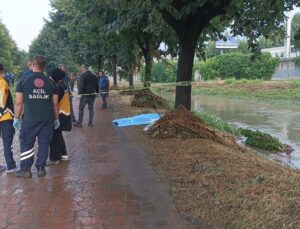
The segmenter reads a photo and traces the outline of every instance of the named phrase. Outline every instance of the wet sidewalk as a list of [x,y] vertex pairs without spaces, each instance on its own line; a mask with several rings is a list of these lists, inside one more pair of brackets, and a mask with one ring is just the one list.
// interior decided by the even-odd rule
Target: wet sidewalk
[[[63,162],[58,165],[47,167],[47,176],[37,179],[35,168],[33,168],[33,179],[17,178],[13,175],[8,175],[4,172],[0,173],[0,228],[11,229],[21,228],[28,229],[81,229],[175,229],[186,228],[176,212],[168,194],[168,190],[166,186],[156,181],[155,172],[138,144],[133,144],[126,134],[126,129],[113,126],[111,120],[118,118],[116,114],[119,108],[115,97],[110,95],[109,108],[106,112],[100,109],[100,100],[96,100],[95,108],[94,127],[87,126],[88,111],[86,107],[83,128],[73,127],[72,132],[64,134],[70,158],[69,162]],[[18,132],[15,137],[14,146],[15,158],[19,160]],[[74,98],[74,108],[77,117],[78,105],[77,98]],[[3,150],[1,150],[0,162],[4,163]]]

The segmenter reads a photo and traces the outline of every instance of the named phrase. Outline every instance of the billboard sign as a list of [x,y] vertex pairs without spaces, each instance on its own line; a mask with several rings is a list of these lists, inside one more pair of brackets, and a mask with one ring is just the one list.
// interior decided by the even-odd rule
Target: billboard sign
[[228,41],[218,40],[216,43],[216,48],[219,49],[234,49],[238,48],[239,42],[236,38],[232,38],[230,39],[226,40]]

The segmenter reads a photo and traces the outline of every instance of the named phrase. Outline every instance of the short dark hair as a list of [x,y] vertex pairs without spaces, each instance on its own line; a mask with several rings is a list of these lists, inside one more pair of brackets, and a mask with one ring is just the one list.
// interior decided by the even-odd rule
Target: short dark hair
[[99,73],[105,74],[104,70],[100,70]]
[[33,63],[41,68],[44,68],[45,67],[47,62],[45,57],[42,55],[38,55],[33,58]]
[[85,65],[81,65],[80,69],[81,68],[85,68],[84,69],[88,70],[88,67]]
[[65,74],[66,73],[62,70],[58,68],[55,68],[49,71],[49,75],[54,81],[56,83],[64,78]]
[[0,64],[0,71],[3,71],[4,69],[4,68],[3,64]]

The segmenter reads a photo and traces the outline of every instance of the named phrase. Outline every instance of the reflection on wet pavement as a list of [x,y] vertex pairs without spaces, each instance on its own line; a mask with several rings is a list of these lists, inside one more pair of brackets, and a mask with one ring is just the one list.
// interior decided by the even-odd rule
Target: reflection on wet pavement
[[[63,162],[58,165],[47,167],[47,175],[42,178],[36,178],[36,168],[32,168],[34,178],[30,179],[15,178],[13,174],[8,175],[3,171],[0,175],[0,228],[13,228],[36,229],[46,228],[61,229],[93,228],[106,229],[128,229],[135,228],[139,229],[168,228],[172,229],[181,228],[186,228],[174,208],[164,187],[156,182],[155,175],[145,158],[144,152],[128,143],[126,132],[122,129],[112,126],[111,121],[113,117],[112,111],[115,107],[105,112],[101,111],[97,100],[95,115],[95,124],[93,128],[88,127],[86,122],[83,128],[74,128],[71,132],[64,134],[71,161]],[[19,149],[18,137],[16,133],[14,144],[15,159],[19,159],[18,153]],[[0,163],[4,163],[3,152],[0,158]],[[109,102],[113,105],[114,98]]]

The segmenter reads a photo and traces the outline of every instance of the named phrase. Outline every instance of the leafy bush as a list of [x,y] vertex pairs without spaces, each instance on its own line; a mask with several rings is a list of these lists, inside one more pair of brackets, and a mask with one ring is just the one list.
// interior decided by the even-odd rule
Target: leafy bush
[[279,58],[272,58],[269,53],[264,53],[252,62],[251,58],[252,54],[234,53],[229,53],[217,56],[213,58],[209,59],[205,62],[201,61],[201,62],[195,64],[194,70],[199,69],[204,80],[220,78],[223,79],[250,79],[248,80],[258,79],[269,80],[274,72],[279,63]]
[[202,78],[202,79],[207,80],[214,80],[218,78],[220,78],[220,73],[218,67],[218,60],[215,58],[211,58],[204,62],[202,61],[197,64],[195,64],[193,74],[197,68],[198,70],[199,68]]
[[[151,80],[153,82],[159,83],[159,82],[163,83],[168,82],[174,82],[176,81],[177,63],[170,61],[166,60],[162,60],[157,63],[153,63],[152,67],[152,71]],[[145,74],[145,67],[143,66],[141,70],[141,78],[143,81]]]
[[300,56],[298,56],[294,58],[295,65],[298,67],[300,67]]

